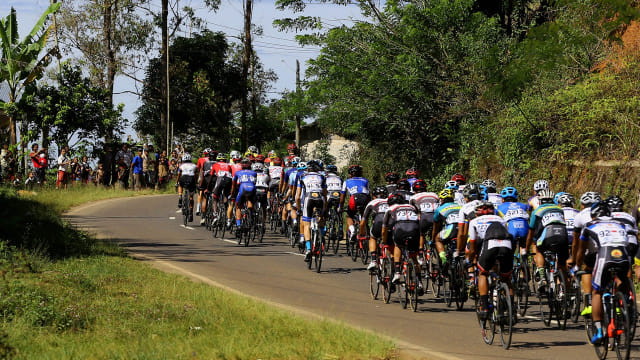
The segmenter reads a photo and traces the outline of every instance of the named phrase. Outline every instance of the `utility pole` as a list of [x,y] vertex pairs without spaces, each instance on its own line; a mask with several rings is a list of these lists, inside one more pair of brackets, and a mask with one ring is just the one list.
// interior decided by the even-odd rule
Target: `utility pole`
[[252,50],[251,47],[251,29],[252,7],[252,0],[245,0],[244,7],[245,14],[244,31],[244,53],[242,65],[242,80],[243,92],[242,103],[241,126],[241,149],[247,149],[247,129],[248,95],[248,73]]
[[167,46],[165,50],[166,52],[166,113],[167,135],[167,154],[170,154],[171,148],[169,128],[169,124],[171,124],[171,128],[173,128],[173,125],[170,120],[170,89],[169,56],[169,51],[168,42],[169,40],[168,25],[166,31],[167,42]]
[[300,148],[301,144],[300,143],[300,125],[301,121],[299,113],[299,108],[301,104],[300,97],[300,65],[299,60],[296,60],[296,97],[295,95],[296,101],[296,113],[294,117],[296,129],[295,127],[295,142],[297,147]]
[[160,116],[162,136],[166,136],[166,138],[168,154],[170,154],[169,140],[168,131],[169,133],[168,112],[169,106],[168,95],[169,97],[168,88],[168,66],[169,68],[168,59],[168,0],[162,0],[161,25],[162,42],[161,47],[161,68],[167,71],[161,71],[162,75],[161,98],[161,105],[167,105],[159,107],[162,109]]

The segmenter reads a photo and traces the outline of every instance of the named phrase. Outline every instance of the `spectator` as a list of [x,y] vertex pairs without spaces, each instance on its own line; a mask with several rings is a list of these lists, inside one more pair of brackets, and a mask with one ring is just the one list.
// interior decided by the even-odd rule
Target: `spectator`
[[68,170],[70,166],[70,159],[66,156],[67,150],[63,147],[61,151],[57,161],[58,167],[58,173],[56,185],[56,189],[60,189],[60,184],[64,185],[65,190],[67,188],[68,176]]
[[171,159],[169,165],[169,180],[171,181],[177,177],[177,174],[179,163],[177,159]]
[[8,151],[7,154],[7,160],[8,164],[7,171],[7,177],[5,180],[12,182],[15,180],[15,175],[17,171],[17,163],[16,159],[13,154],[12,151]]
[[39,176],[38,177],[37,180],[39,184],[44,185],[46,185],[46,172],[48,168],[49,164],[48,163],[49,158],[48,149],[45,147],[43,147],[40,154],[39,159],[40,170],[40,174],[35,174]]
[[155,154],[150,151],[152,148],[150,145],[149,148],[145,149],[143,156],[142,154],[143,165],[144,183],[150,188],[155,186],[155,182],[156,170],[155,172],[156,161]]
[[33,170],[37,180],[44,178],[44,173],[41,168],[40,161],[40,156],[42,152],[39,148],[38,144],[33,144],[31,148],[32,150],[29,156],[32,161]]
[[38,184],[38,180],[35,175],[33,170],[29,174],[28,178],[25,181],[25,188],[31,190],[35,184]]
[[95,180],[97,187],[101,187],[105,186],[106,181],[105,180],[105,175],[104,164],[102,163],[98,163],[98,168],[95,172]]
[[71,169],[73,182],[73,186],[74,186],[78,185],[81,181],[82,169],[82,167],[77,156],[72,159],[71,165]]
[[137,154],[132,160],[131,169],[133,176],[133,187],[135,191],[139,191],[141,188],[141,183],[143,176],[143,167],[142,150],[138,149]]
[[176,152],[176,157],[174,157],[178,160],[181,159],[183,154],[184,154],[184,151],[181,144],[176,144],[176,148],[174,150],[175,154]]
[[0,180],[4,180],[3,181],[8,179],[9,162],[8,155],[9,152],[8,147],[9,145],[6,143],[4,143],[1,150],[0,151]]
[[162,187],[167,183],[169,176],[169,164],[166,151],[162,151],[161,155],[159,156],[158,165],[158,185]]
[[82,158],[82,162],[80,163],[81,171],[81,181],[84,185],[89,183],[89,178],[91,174],[92,169],[88,162],[88,158],[87,156],[83,156]]
[[109,186],[113,184],[112,176],[115,177],[116,170],[115,168],[114,155],[110,145],[105,145],[104,152],[99,162],[103,165],[103,180],[102,184]]
[[118,170],[117,174],[118,186],[119,189],[123,190],[127,188],[128,180],[128,171],[125,166],[124,163],[120,163],[119,165],[118,163]]
[[[119,169],[118,180],[120,184],[121,181],[123,186],[124,184],[124,189],[128,188],[129,182],[129,171],[133,157],[133,153],[129,150],[129,146],[126,142],[122,144],[122,149],[116,153],[115,161],[118,165]],[[124,176],[120,177],[120,166],[124,167]]]

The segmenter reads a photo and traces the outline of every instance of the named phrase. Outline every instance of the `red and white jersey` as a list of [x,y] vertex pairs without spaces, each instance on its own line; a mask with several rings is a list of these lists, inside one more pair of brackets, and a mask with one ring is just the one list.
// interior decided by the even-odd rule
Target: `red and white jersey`
[[436,209],[439,205],[439,199],[437,194],[432,192],[423,192],[421,193],[417,193],[411,196],[410,204],[414,206],[419,209],[421,213],[434,213]]
[[242,170],[242,167],[240,163],[236,163],[234,164],[230,164],[231,169],[232,177],[235,177],[236,172]]
[[221,161],[214,163],[214,164],[211,170],[211,175],[213,175],[219,177],[227,177],[231,178],[232,176],[231,167],[228,163]]

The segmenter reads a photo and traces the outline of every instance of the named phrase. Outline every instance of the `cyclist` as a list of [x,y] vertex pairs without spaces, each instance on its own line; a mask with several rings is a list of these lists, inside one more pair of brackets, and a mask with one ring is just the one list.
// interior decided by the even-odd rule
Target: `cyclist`
[[[234,150],[230,152],[231,164],[230,163],[231,171],[231,175],[232,179],[234,178],[236,173],[242,169],[241,160],[242,162],[242,157],[239,151]],[[230,196],[231,203],[227,210],[227,228],[230,229],[231,225],[234,203],[235,205],[235,193],[231,191]],[[232,182],[233,184],[233,179]]]
[[458,240],[456,253],[453,256],[464,255],[465,253],[465,247],[467,242],[468,228],[469,221],[475,217],[475,206],[480,203],[480,188],[478,184],[472,183],[465,186],[463,193],[465,203],[461,207],[458,220]]
[[565,222],[567,228],[568,240],[569,240],[570,258],[568,262],[569,265],[573,265],[574,261],[572,249],[574,224],[576,216],[579,214],[579,211],[573,208],[575,201],[575,197],[571,194],[567,192],[560,192],[555,195],[554,199],[554,203],[555,203],[562,208],[564,212]]
[[[182,157],[182,162],[178,169],[178,174],[176,182],[178,186],[178,192],[179,198],[178,203],[178,207],[187,206],[191,209],[190,215],[188,221],[191,222],[193,221],[193,194],[195,191],[195,177],[197,166],[196,164],[192,163],[190,154],[186,153]],[[189,204],[182,204],[182,196],[184,187],[190,192]]]
[[478,311],[481,318],[486,320],[489,313],[488,286],[487,276],[498,259],[500,259],[500,275],[502,279],[510,288],[511,298],[513,297],[510,278],[513,266],[513,240],[507,229],[508,225],[504,219],[495,214],[495,209],[493,203],[486,201],[477,202],[474,211],[476,215],[469,223],[469,260],[474,261],[477,253],[478,278],[477,285],[480,298]]
[[418,179],[419,177],[419,171],[416,169],[412,167],[412,168],[407,169],[405,173],[407,181],[408,181],[411,187],[412,189],[414,184]]
[[202,183],[201,179],[203,176],[203,166],[206,162],[210,161],[209,158],[209,154],[212,150],[209,148],[205,148],[203,151],[203,156],[198,159],[197,164],[197,169],[198,183],[197,181],[198,187],[198,191],[196,211],[196,215],[201,215],[201,211],[202,205],[204,188],[202,188]]
[[366,236],[366,227],[369,217],[372,217],[369,242],[369,250],[371,254],[371,261],[367,268],[370,271],[377,266],[377,242],[382,239],[382,222],[388,207],[387,199],[388,193],[386,186],[376,186],[373,190],[372,194],[374,199],[369,202],[365,208],[361,222],[360,221],[359,232],[360,236]]
[[[270,157],[269,160],[268,172],[270,179],[269,185],[268,200],[268,204],[271,204],[271,199],[275,193],[279,191],[281,180],[284,176],[284,170],[282,166],[282,162],[280,158],[276,157]],[[277,208],[277,204],[274,204],[275,208]],[[269,209],[271,205],[268,205],[267,209]]]
[[[292,220],[292,224],[297,225],[297,215],[295,211],[293,211],[293,207],[289,182],[291,177],[295,177],[295,173],[297,172],[297,166],[300,161],[299,157],[289,157],[291,167],[284,172],[284,178],[280,185],[280,193],[282,194],[282,198],[285,205],[282,211],[282,220],[285,225],[287,218],[287,216],[290,215]],[[284,227],[280,230],[284,233]]]
[[346,216],[349,233],[351,236],[350,241],[355,242],[357,234],[354,223],[354,217],[358,214],[362,215],[365,208],[369,201],[369,180],[363,177],[363,168],[359,165],[351,165],[348,170],[349,178],[344,181],[341,193],[340,206],[342,208],[348,191],[349,197],[348,205],[346,211]]
[[262,216],[264,225],[266,222],[266,218],[268,203],[268,194],[270,181],[270,177],[263,164],[257,161],[251,165],[251,169],[256,172],[255,193],[255,199],[256,203],[260,202],[262,214],[258,214],[258,216]]
[[[214,216],[217,216],[218,208],[220,200],[221,198],[225,202],[227,201],[227,197],[231,194],[232,181],[231,168],[227,161],[226,153],[219,153],[216,158],[217,162],[211,167],[211,179],[215,179],[215,183],[213,187],[213,204]],[[214,223],[218,219],[214,217]]]
[[435,239],[435,244],[440,260],[440,266],[444,265],[447,260],[444,246],[449,244],[453,240],[457,238],[458,234],[458,218],[461,207],[458,203],[454,202],[454,193],[452,189],[443,189],[439,194],[440,205],[435,211],[433,221],[434,219],[434,224],[432,234],[432,239]]
[[397,184],[400,179],[398,174],[394,172],[388,172],[385,176],[387,191],[390,194],[395,193]]
[[486,187],[485,188],[487,195],[487,200],[494,204],[494,206],[496,209],[502,204],[503,200],[501,196],[501,194],[497,193],[497,185],[495,181],[491,179],[485,179],[482,184]]
[[[432,233],[434,213],[439,204],[438,194],[431,192],[427,192],[427,183],[423,180],[419,179],[413,183],[413,190],[414,194],[410,200],[410,204],[416,207],[416,208],[420,213],[420,228],[421,234],[424,237]],[[424,244],[420,244],[420,249],[423,249]]]
[[547,191],[549,188],[549,184],[547,180],[545,180],[541,179],[536,181],[533,186],[533,192],[531,197],[529,198],[528,203],[528,212],[531,213],[539,206],[538,197],[539,192],[546,189]]
[[466,178],[461,174],[454,174],[450,180],[456,182],[457,186],[456,187],[457,191],[455,193],[455,198],[454,198],[457,203],[463,206],[465,202],[463,193],[462,193],[466,185]]
[[592,285],[592,317],[596,331],[591,340],[591,344],[600,344],[604,337],[602,326],[603,310],[601,301],[603,290],[602,286],[609,282],[610,273],[606,270],[613,266],[622,269],[616,275],[621,280],[620,285],[622,291],[628,282],[626,280],[628,271],[630,267],[628,241],[624,225],[617,221],[612,219],[609,208],[605,202],[601,201],[591,205],[590,213],[592,221],[586,223],[580,239],[579,261],[584,255],[585,251],[596,254],[595,258]]
[[412,195],[411,192],[411,186],[408,180],[407,179],[403,179],[398,181],[396,185],[396,190],[392,193],[395,194],[399,194],[404,197],[404,202],[409,203],[410,200]]
[[314,215],[314,210],[319,210],[320,214],[319,223],[319,227],[322,228],[323,217],[326,209],[326,194],[327,194],[325,177],[320,174],[321,166],[315,161],[309,161],[306,166],[307,170],[301,177],[297,185],[295,199],[297,208],[302,210],[302,224],[301,233],[304,237],[306,249],[305,256],[305,262],[311,261],[311,233],[310,224],[311,220]]
[[298,149],[295,143],[290,143],[287,147],[287,151],[289,156],[298,156]]
[[635,251],[638,247],[637,234],[638,230],[635,218],[630,214],[623,211],[624,202],[622,198],[617,195],[613,195],[604,200],[608,206],[613,220],[620,222],[624,226],[626,231],[629,249],[631,254],[634,255]]
[[528,228],[529,214],[527,211],[527,205],[517,201],[518,196],[517,189],[510,186],[503,189],[500,194],[504,202],[498,207],[498,213],[506,222],[508,226],[508,231],[513,237],[515,241],[515,245],[519,247],[522,254],[526,253],[526,240],[528,233]]
[[[213,174],[211,170],[216,161],[217,152],[210,149],[206,149],[208,150],[208,156],[207,160],[203,163],[200,169],[198,180],[198,188],[200,196],[201,202],[201,211],[202,217],[199,225],[204,225],[205,223],[204,215],[207,211],[206,206],[206,196],[204,196],[206,192],[211,192],[213,187],[215,184],[215,174]],[[212,182],[212,176],[214,177]]]
[[421,278],[420,267],[417,262],[416,256],[419,249],[419,244],[425,240],[420,234],[420,215],[415,207],[404,202],[402,195],[396,193],[389,196],[387,201],[389,207],[384,216],[382,226],[382,240],[386,245],[389,234],[390,234],[395,244],[394,253],[394,261],[395,273],[392,282],[397,283],[404,281],[401,271],[402,263],[401,264],[402,249],[406,247],[409,252],[411,258],[415,261],[418,284],[418,296],[424,294]]
[[592,270],[595,264],[595,260],[596,254],[592,252],[587,254],[584,257],[581,263],[576,262],[579,251],[580,244],[580,237],[583,229],[587,223],[591,221],[591,206],[596,203],[602,201],[600,194],[596,192],[589,191],[582,194],[580,198],[581,209],[577,216],[574,218],[574,222],[572,246],[572,258],[575,263],[580,266],[584,264],[584,270],[586,273],[581,277],[582,289],[585,296],[584,302],[585,306],[580,315],[590,315],[592,310],[591,301],[592,286],[591,282],[592,278]]
[[307,169],[307,163],[299,160],[296,171],[292,173],[289,177],[289,190],[285,196],[290,199],[292,206],[291,210],[290,215],[292,219],[293,226],[298,226],[299,230],[299,240],[301,244],[304,241],[303,224],[297,220],[298,217],[301,213],[301,208],[296,206],[296,202],[295,198],[300,178],[306,173]]
[[338,170],[336,165],[327,165],[326,169],[327,171],[326,181],[327,187],[327,209],[335,208],[339,212],[340,199],[343,183],[342,178],[337,175]]
[[241,225],[241,210],[243,206],[246,203],[247,208],[253,211],[253,204],[255,200],[255,184],[257,175],[255,171],[251,170],[251,162],[248,158],[244,158],[241,162],[242,169],[236,172],[233,178],[232,189],[232,193],[235,194],[237,189],[237,195],[235,200],[236,204],[236,209],[235,214],[237,231],[236,232],[236,237],[241,237],[240,227]]
[[[531,215],[529,223],[529,232],[527,238],[527,249],[532,248],[535,253],[534,260],[538,268],[538,274],[540,278],[538,282],[538,291],[543,290],[546,285],[546,276],[544,266],[545,260],[543,255],[544,251],[552,251],[556,253],[558,258],[558,268],[564,273],[566,278],[566,263],[569,256],[568,251],[568,243],[569,243],[563,209],[553,203],[554,193],[548,189],[543,189],[538,192],[538,205]],[[534,247],[531,246],[535,240]]]

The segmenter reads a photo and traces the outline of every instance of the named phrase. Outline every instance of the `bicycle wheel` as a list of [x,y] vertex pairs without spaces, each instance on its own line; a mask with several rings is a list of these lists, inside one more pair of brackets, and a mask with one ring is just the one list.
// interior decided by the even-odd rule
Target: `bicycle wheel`
[[628,301],[629,309],[629,315],[630,337],[632,339],[634,339],[636,331],[637,325],[637,318],[638,312],[636,298],[635,286],[633,280],[630,278],[628,278],[629,287],[630,289]]
[[358,240],[358,246],[359,256],[361,260],[362,265],[367,265],[368,263],[369,258],[368,243],[363,240]]
[[400,283],[396,284],[396,289],[398,293],[399,301],[403,309],[406,309],[408,301],[408,295],[406,285],[406,275],[405,277],[405,281]]
[[318,273],[320,272],[323,259],[324,247],[323,241],[321,235],[320,230],[316,229],[315,231],[316,235],[315,234],[316,237],[314,241],[316,245],[315,250],[314,248],[316,263],[316,272]]
[[549,292],[546,291],[538,293],[538,299],[540,311],[540,315],[542,319],[545,326],[548,327],[550,326],[553,313],[551,308],[552,304],[551,304],[549,296]]
[[189,195],[189,191],[185,189],[183,193],[183,202],[182,200],[183,206],[183,212],[182,210],[183,216],[183,223],[185,227],[187,226],[190,213],[190,208]]
[[255,237],[257,238],[257,242],[262,243],[265,231],[265,227],[263,213],[262,205],[258,202],[257,205],[255,217]]
[[391,281],[393,274],[392,264],[389,258],[383,256],[382,261],[382,276],[381,276],[383,287],[383,300],[387,305],[390,301],[393,288]]
[[462,310],[467,299],[467,288],[464,275],[464,266],[462,261],[457,261],[455,269],[456,274],[455,278],[456,278],[455,286],[456,290],[455,293],[456,297],[455,298],[456,306],[457,310]]
[[311,269],[313,261],[314,261],[315,249],[312,247],[315,246],[315,238],[316,234],[313,230],[311,233],[312,238],[311,241],[312,249],[311,247],[311,251],[312,257],[308,263],[308,269]]
[[[493,342],[495,335],[495,323],[494,318],[493,311],[489,313],[488,319],[481,319],[480,315],[478,311],[478,299],[476,299],[476,312],[478,323],[480,327],[481,331],[481,336],[483,340],[486,344],[491,345]],[[490,288],[489,292],[491,293],[492,291]]]
[[526,274],[524,274],[526,267],[521,266],[516,269],[514,273],[515,282],[514,280],[514,295],[515,304],[516,308],[513,310],[517,311],[518,315],[522,317],[525,316],[528,305],[528,295],[529,291],[528,284],[526,280]]
[[347,240],[348,243],[347,248],[348,246],[348,251],[350,254],[351,258],[353,262],[356,262],[358,257],[358,243],[356,238],[356,234],[349,234],[349,236]]
[[294,235],[293,226],[290,219],[288,219],[287,231],[287,236],[289,240],[289,244],[291,247],[292,248],[294,247],[296,243],[296,239]]
[[511,343],[513,322],[514,316],[507,284],[501,283],[497,291],[496,318],[499,325],[499,329],[501,342],[504,349],[508,349]]
[[443,277],[443,297],[444,301],[447,306],[447,307],[451,307],[455,294],[454,295],[455,289],[455,288],[451,274],[451,272]]
[[375,268],[371,270],[369,274],[370,276],[370,296],[371,294],[373,300],[377,300],[380,288],[382,284],[382,278],[381,274],[380,267],[376,266]]
[[[606,319],[603,323],[603,327],[605,339],[604,337],[603,341],[599,344],[593,344],[594,349],[599,359],[603,360],[606,358],[608,351],[608,345],[609,341],[608,341],[606,328],[604,328],[607,322]],[[591,315],[587,315],[583,317],[584,321],[587,338],[587,341],[589,344],[591,339],[595,333],[595,327]],[[605,319],[608,317],[605,311]]]
[[613,303],[616,308],[614,312],[615,316],[614,322],[615,329],[613,332],[613,337],[617,358],[620,360],[625,360],[629,359],[632,339],[631,335],[630,316],[629,311],[631,307],[627,300],[627,296],[620,291],[617,291],[613,300]]
[[407,292],[409,297],[411,309],[415,312],[417,311],[418,303],[418,279],[415,264],[413,259],[409,259],[407,263],[407,271],[406,284]]
[[571,319],[573,323],[577,323],[579,319],[581,311],[582,298],[581,285],[579,277],[573,277],[571,282],[570,295],[569,310],[571,314]]
[[565,278],[563,273],[559,271],[556,278],[555,290],[553,293],[554,298],[553,301],[553,305],[555,312],[555,316],[557,323],[558,327],[562,330],[566,330],[566,324],[567,320],[570,316],[568,303],[567,300],[568,295],[567,292]]
[[422,278],[424,291],[425,293],[430,290],[429,289],[431,277],[428,266],[428,259],[430,255],[428,251],[423,254],[424,255],[419,255],[419,263],[421,260],[422,264],[423,265],[417,265],[421,267],[420,268],[422,274]]
[[224,239],[227,228],[226,224],[227,220],[227,206],[222,206],[221,209],[219,208],[220,213],[218,219],[218,224],[220,228],[221,232],[221,238]]
[[431,278],[431,290],[433,298],[438,298],[441,296],[442,282],[438,261],[436,256],[434,252],[429,256],[427,266],[429,274]]

